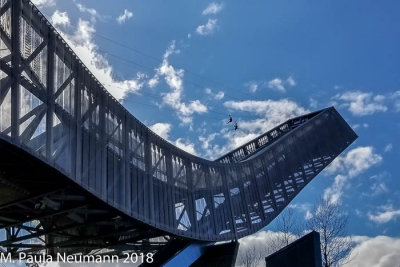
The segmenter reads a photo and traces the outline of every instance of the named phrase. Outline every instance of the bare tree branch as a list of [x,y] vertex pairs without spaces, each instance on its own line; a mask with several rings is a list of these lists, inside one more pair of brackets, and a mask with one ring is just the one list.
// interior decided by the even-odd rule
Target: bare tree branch
[[296,239],[296,234],[297,236],[300,231],[299,223],[295,215],[293,209],[287,208],[278,216],[276,224],[276,229],[278,233],[279,233],[274,241],[274,242],[273,246],[275,251],[276,251],[288,245]]
[[330,267],[343,265],[349,258],[352,240],[346,236],[346,228],[348,220],[348,216],[343,214],[340,210],[340,207],[336,204],[332,203],[321,198],[318,205],[314,209],[314,215],[307,223],[307,228],[314,230],[320,233],[321,239],[321,252],[323,264],[324,267]]

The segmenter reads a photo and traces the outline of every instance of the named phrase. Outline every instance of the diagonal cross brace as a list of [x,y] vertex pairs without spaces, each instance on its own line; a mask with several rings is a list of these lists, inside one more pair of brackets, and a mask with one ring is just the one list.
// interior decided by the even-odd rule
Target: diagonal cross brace
[[47,44],[47,41],[42,41],[42,43],[36,48],[34,52],[31,53],[27,59],[23,60],[23,61],[20,67],[20,72],[21,72],[26,69],[29,65],[39,54],[44,48]]
[[38,114],[37,114],[35,118],[24,131],[20,136],[21,142],[25,143],[30,140],[43,118],[46,113],[46,111],[45,109]]
[[10,5],[10,1],[7,1],[6,4],[3,5],[0,10],[0,17],[9,9]]
[[7,76],[0,80],[0,105],[2,104],[8,92],[11,85],[11,79]]
[[73,78],[74,78],[73,74],[72,72],[69,76],[57,90],[55,94],[54,95],[54,99],[57,99],[68,85],[70,84]]

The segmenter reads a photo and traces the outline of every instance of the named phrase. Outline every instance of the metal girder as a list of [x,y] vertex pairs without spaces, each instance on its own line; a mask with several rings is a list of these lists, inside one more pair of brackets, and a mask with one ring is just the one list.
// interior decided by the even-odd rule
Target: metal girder
[[46,103],[46,99],[47,95],[46,91],[36,84],[33,83],[27,79],[23,76],[21,76],[20,79],[20,84],[27,90],[34,95],[41,101],[44,103]]
[[28,222],[36,220],[40,220],[60,215],[88,207],[85,205],[79,205],[81,206],[72,207],[51,212],[45,212],[39,215],[34,216],[26,218],[27,219],[17,221],[6,225],[0,225],[0,229],[4,228],[17,226]]
[[10,7],[10,1],[8,1],[1,7],[0,12],[0,18]]
[[7,76],[0,80],[0,86],[1,84],[0,93],[0,106],[3,103],[4,99],[9,91],[9,88],[11,84],[11,79]]
[[[128,229],[124,229],[117,231],[104,234],[90,236],[84,237],[77,237],[69,236],[68,240],[55,243],[48,245],[39,244],[21,243],[13,243],[27,240],[38,237],[42,235],[57,234],[62,231],[76,228],[84,226],[97,224],[95,222],[79,225],[66,226],[55,229],[47,230],[42,230],[30,235],[26,236],[17,237],[18,234],[14,235],[15,237],[2,242],[0,242],[0,246],[12,248],[28,248],[33,249],[31,252],[34,250],[39,250],[53,248],[59,248],[57,249],[80,247],[107,248],[111,248],[125,244],[129,244],[133,242],[137,242],[145,238],[151,238],[160,236],[160,233],[149,233],[146,229],[138,232],[135,228]],[[126,239],[120,239],[116,242],[103,241],[104,238],[108,238],[116,236],[119,237],[122,235],[125,235],[130,232],[136,232],[140,233],[137,236]],[[98,245],[92,242],[99,240]],[[92,243],[84,243],[89,240]]]
[[25,143],[30,140],[39,125],[44,117],[46,113],[46,110],[41,111],[43,112],[38,113],[32,121],[25,129],[21,134],[20,137],[20,142]]
[[54,99],[57,99],[65,89],[71,82],[74,78],[74,74],[72,71],[71,74],[69,76],[57,90],[54,95]]
[[[9,50],[11,50],[11,40],[8,35],[3,29],[4,28],[0,27],[0,37],[5,45],[6,45]],[[10,3],[10,2],[11,1],[7,2]]]
[[20,80],[20,76],[19,69],[21,61],[21,57],[19,52],[20,46],[20,27],[21,5],[21,0],[11,1],[11,25],[12,30],[11,35],[11,69],[12,67],[11,74],[12,81],[11,86],[11,136],[15,143],[19,143],[19,126],[18,122],[20,111],[20,92],[19,88]]
[[56,36],[54,31],[49,31],[46,40],[41,43],[47,43],[47,82],[46,80],[47,88],[47,92],[46,103],[47,107],[46,120],[46,155],[48,159],[54,160],[53,155],[53,140],[54,136],[53,131],[53,127],[55,104],[56,99],[54,95],[55,91],[54,84],[55,74],[54,69],[55,71],[55,40]]
[[47,41],[45,40],[43,40],[39,46],[29,55],[29,57],[23,60],[22,61],[19,72],[20,71],[21,72],[25,70],[27,69],[25,68],[30,68],[29,65],[42,51],[47,44]]
[[[34,116],[37,118],[41,116],[41,114],[44,114],[46,110],[46,107],[44,103],[43,103],[34,108],[19,119],[19,123],[20,125],[29,119],[33,116]],[[5,134],[9,134],[11,131],[11,127],[9,127],[2,132]],[[36,128],[32,129],[34,130],[37,128],[34,126],[32,126]],[[33,122],[34,121],[30,122],[33,123]],[[42,116],[41,119],[43,118]],[[29,128],[28,126],[27,129]],[[40,123],[40,120],[39,121]]]
[[42,198],[46,196],[52,195],[60,192],[66,190],[66,188],[60,188],[49,192],[41,193],[37,195],[31,196],[33,195],[28,195],[27,197],[23,199],[19,199],[11,202],[10,203],[6,203],[2,205],[0,205],[0,211],[3,209],[12,207],[13,206],[21,204],[19,203],[29,202],[33,200]]

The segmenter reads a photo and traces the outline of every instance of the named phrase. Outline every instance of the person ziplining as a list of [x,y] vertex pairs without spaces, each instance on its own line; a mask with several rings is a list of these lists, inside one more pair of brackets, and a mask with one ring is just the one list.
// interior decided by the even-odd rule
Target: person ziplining
[[233,120],[231,115],[229,115],[229,120],[228,118],[227,124],[231,123],[232,121]]
[[[229,117],[227,122],[225,123],[228,124],[229,124],[233,122],[233,119],[231,115],[229,113]],[[238,124],[236,121],[234,124],[234,130],[236,131],[238,128]]]

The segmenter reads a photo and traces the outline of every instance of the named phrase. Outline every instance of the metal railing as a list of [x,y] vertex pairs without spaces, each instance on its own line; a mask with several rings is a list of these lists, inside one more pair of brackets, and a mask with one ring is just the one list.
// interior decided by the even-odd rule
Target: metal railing
[[324,110],[319,111],[300,116],[289,120],[277,126],[263,134],[241,146],[233,150],[215,160],[216,162],[225,163],[232,163],[241,161],[246,159],[252,156],[252,155],[276,141],[285,134],[289,132],[318,114]]

